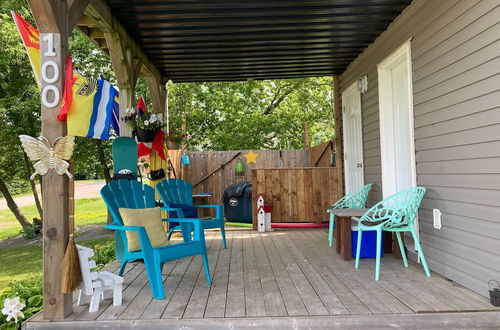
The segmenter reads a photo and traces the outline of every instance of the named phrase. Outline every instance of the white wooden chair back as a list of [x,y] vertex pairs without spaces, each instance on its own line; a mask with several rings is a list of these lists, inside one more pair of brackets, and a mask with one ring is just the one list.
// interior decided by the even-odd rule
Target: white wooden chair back
[[88,260],[94,256],[94,251],[90,248],[85,247],[80,245],[76,245],[78,250],[79,259],[82,276],[82,283],[80,286],[83,291],[84,295],[92,295],[94,290],[92,281],[98,279],[98,272],[92,271],[96,266],[95,260]]

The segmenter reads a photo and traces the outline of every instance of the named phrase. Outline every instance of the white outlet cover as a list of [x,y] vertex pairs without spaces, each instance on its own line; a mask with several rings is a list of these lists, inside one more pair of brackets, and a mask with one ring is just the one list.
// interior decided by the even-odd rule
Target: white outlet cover
[[439,229],[441,229],[442,228],[441,215],[442,214],[440,210],[438,209],[433,209],[433,222],[434,228]]

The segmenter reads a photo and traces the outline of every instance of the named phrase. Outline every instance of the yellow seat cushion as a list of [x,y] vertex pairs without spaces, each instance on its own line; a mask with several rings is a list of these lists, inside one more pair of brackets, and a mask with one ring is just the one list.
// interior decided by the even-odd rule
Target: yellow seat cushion
[[[144,227],[148,236],[152,246],[155,247],[164,246],[169,244],[168,238],[163,226],[161,215],[161,211],[159,207],[153,208],[132,209],[124,208],[120,208],[119,211],[123,222],[125,226],[140,226]],[[129,252],[141,250],[138,232],[134,231],[126,231],[126,234],[128,242],[128,250]]]

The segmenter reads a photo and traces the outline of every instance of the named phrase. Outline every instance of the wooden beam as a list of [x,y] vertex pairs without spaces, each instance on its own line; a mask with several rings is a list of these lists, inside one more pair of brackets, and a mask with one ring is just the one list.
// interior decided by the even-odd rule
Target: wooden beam
[[46,32],[61,33],[65,33],[67,29],[67,24],[61,24],[63,23],[61,19],[58,15],[63,14],[67,14],[66,2],[56,0],[36,1],[32,0],[28,0],[32,12],[38,29],[41,33]]
[[94,27],[96,27],[97,26],[95,22],[91,17],[84,15],[79,19],[78,23],[77,21],[77,26]]
[[160,77],[151,76],[146,78],[149,91],[150,91],[152,102],[153,108],[153,112],[158,113],[164,113],[166,109],[166,98],[167,94],[166,87],[166,83],[164,79]]
[[[127,43],[122,40],[119,34],[115,32],[105,32],[104,35],[114,71],[116,76],[119,89],[119,96],[120,102],[119,106],[120,112],[120,117],[124,117],[127,109],[133,107],[133,97],[134,91],[142,64],[140,59],[135,57],[133,52]],[[131,136],[131,130],[125,122],[120,121],[120,136]]]
[[339,75],[333,75],[332,85],[333,93],[333,105],[335,125],[335,141],[336,163],[336,167],[338,171],[338,188],[339,196],[344,196],[344,187],[343,164],[342,134],[342,119],[341,117],[342,113],[341,109],[340,88],[340,82]]
[[104,34],[100,29],[96,28],[89,28],[88,36],[91,38],[96,39],[105,39]]
[[93,19],[97,26],[105,33],[114,33],[129,50],[132,56],[137,58],[143,65],[147,76],[154,76],[159,77],[161,76],[160,72],[138,45],[129,35],[120,23],[113,15],[105,0],[90,0],[89,6],[86,8],[85,14]]
[[89,4],[89,0],[67,0],[68,22],[68,30],[71,31],[76,27],[77,23],[80,19],[82,16],[84,11],[88,5]]
[[[44,319],[53,320],[63,319],[72,312],[72,294],[62,294],[61,287],[61,265],[68,241],[69,235],[69,217],[68,208],[69,204],[68,185],[68,178],[57,174],[54,170],[49,170],[47,174],[42,177],[43,223],[43,315]],[[68,26],[68,9],[65,1],[48,1],[28,0],[40,33],[40,47],[42,70],[46,63],[46,78],[41,78],[42,98],[41,114],[42,126],[42,133],[53,145],[57,138],[67,134],[66,124],[57,120],[57,116],[60,111],[64,85],[65,62],[68,51],[68,38],[70,30]]]

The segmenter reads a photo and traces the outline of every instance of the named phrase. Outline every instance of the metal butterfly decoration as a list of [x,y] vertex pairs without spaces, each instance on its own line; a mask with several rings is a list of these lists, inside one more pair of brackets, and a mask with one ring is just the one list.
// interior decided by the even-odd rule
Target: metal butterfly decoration
[[35,173],[31,175],[30,179],[33,180],[37,174],[43,176],[51,169],[55,170],[57,174],[62,175],[66,174],[70,179],[74,179],[72,175],[68,170],[69,164],[66,160],[71,159],[74,148],[74,136],[70,136],[60,137],[56,139],[53,146],[50,143],[47,138],[42,136],[37,139],[27,135],[19,135],[22,145],[22,146],[30,160],[34,162]]

